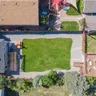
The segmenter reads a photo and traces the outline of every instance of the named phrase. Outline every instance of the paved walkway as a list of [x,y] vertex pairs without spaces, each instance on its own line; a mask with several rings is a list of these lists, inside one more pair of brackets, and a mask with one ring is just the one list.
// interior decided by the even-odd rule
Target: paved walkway
[[77,0],[66,0],[67,2],[72,4],[75,8],[77,8],[76,1]]
[[[71,60],[70,65],[71,63],[71,67],[70,71],[78,71],[78,68],[73,66],[73,62],[80,62],[84,61],[84,57],[82,53],[82,35],[80,34],[56,34],[42,35],[30,35],[32,34],[26,35],[28,34],[24,35],[23,34],[21,35],[5,35],[5,37],[10,38],[13,42],[19,40],[21,41],[25,38],[29,39],[42,38],[72,38],[73,42],[71,50]],[[17,77],[25,77],[28,78],[26,77],[30,78],[28,77],[32,78],[30,77],[34,78],[37,74],[43,74],[47,72],[41,73],[42,72],[38,73],[38,72],[33,73],[35,72],[32,72],[28,73],[30,72],[27,73],[21,72],[20,75],[15,76],[17,75],[14,76]],[[64,72],[68,70],[62,70],[60,71],[64,71]]]

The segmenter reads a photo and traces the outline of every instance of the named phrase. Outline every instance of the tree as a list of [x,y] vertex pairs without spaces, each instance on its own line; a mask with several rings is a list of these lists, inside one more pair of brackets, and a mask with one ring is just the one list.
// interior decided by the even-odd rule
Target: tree
[[80,73],[74,72],[67,72],[66,74],[65,72],[64,79],[64,84],[67,91],[74,96],[83,96],[88,88],[89,88],[89,85],[85,76],[78,74]]

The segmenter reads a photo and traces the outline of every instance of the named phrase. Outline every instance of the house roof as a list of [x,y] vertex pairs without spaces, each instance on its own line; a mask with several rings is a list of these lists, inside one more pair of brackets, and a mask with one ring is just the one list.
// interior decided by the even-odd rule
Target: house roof
[[5,41],[2,39],[0,39],[0,73],[4,73],[5,69],[5,61],[6,63],[5,58]]
[[96,13],[96,0],[84,0],[84,13]]
[[52,7],[55,6],[55,5],[60,3],[62,1],[60,0],[53,0]]
[[0,25],[39,25],[39,19],[38,12],[39,14],[38,9],[38,0],[0,0]]

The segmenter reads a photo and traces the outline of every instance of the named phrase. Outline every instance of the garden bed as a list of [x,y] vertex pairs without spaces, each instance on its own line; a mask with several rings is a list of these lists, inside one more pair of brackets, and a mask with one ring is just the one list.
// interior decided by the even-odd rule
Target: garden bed
[[24,59],[24,63],[23,61],[22,67],[23,71],[27,72],[36,71],[40,71],[38,72],[52,69],[70,69],[70,57],[71,53],[72,39],[68,38],[56,38],[54,39],[24,39],[23,42],[24,46],[23,44],[24,47],[22,51],[25,58]]

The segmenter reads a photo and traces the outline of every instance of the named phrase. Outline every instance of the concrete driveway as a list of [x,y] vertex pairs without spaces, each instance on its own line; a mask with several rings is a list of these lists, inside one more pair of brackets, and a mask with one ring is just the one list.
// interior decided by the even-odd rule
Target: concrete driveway
[[54,34],[40,35],[35,34],[37,35],[27,34],[24,35],[24,34],[19,35],[21,34],[17,35],[4,35],[5,37],[10,39],[10,40],[14,42],[15,41],[20,40],[21,41],[25,38],[29,39],[42,38],[70,38],[74,41],[73,42],[71,50],[71,70],[75,71],[76,70],[79,68],[73,67],[73,62],[79,62],[77,61],[81,62],[84,61],[84,57],[82,53],[82,35],[80,34]]

